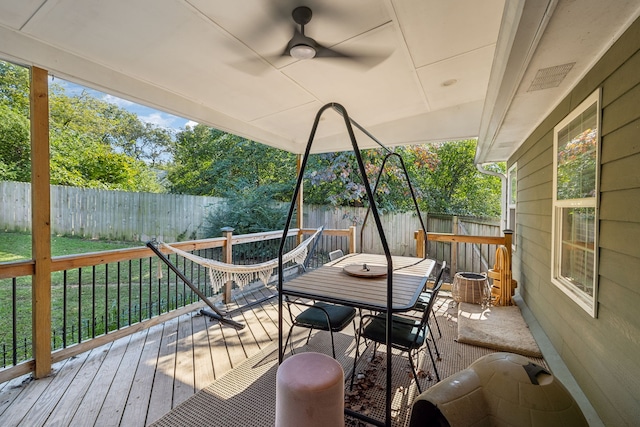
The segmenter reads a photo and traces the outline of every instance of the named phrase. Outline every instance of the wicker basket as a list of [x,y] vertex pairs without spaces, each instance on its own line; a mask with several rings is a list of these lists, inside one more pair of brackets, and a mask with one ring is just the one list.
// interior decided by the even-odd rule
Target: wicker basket
[[488,282],[486,273],[481,273],[461,272],[455,274],[452,286],[452,298],[457,302],[464,302],[482,305],[485,306],[490,302],[491,292]]

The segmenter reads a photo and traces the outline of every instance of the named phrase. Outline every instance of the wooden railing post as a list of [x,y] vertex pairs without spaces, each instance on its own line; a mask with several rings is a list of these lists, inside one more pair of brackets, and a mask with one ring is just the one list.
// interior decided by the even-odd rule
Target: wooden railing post
[[49,374],[51,370],[51,241],[50,208],[49,123],[48,88],[48,71],[33,66],[31,70],[30,114],[32,173],[31,181],[32,231],[32,257],[35,263],[32,284],[32,328],[33,356],[35,363],[34,377],[40,378]]
[[356,253],[356,226],[353,225],[349,227],[349,253]]
[[424,230],[420,229],[421,230],[417,230],[414,234],[414,237],[416,241],[416,256],[420,258],[425,258],[426,256],[426,238]]
[[508,261],[510,266],[512,266],[512,251],[513,235],[513,231],[509,229],[505,229],[507,230],[503,230],[503,232],[505,240],[505,246],[507,250],[508,256]]
[[[232,250],[233,246],[232,239],[234,228],[230,227],[223,227],[221,230],[223,236],[226,240],[225,244],[223,248],[223,262],[230,264],[234,263],[233,262]],[[224,304],[229,304],[231,301],[232,281],[228,281],[225,283],[224,300]]]

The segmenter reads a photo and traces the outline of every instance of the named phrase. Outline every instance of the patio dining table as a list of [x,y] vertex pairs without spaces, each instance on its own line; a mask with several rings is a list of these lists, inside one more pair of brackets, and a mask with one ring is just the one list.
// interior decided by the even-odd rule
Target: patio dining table
[[[291,296],[339,304],[386,313],[404,312],[413,309],[426,282],[436,263],[430,259],[400,256],[390,256],[390,263],[385,255],[358,253],[346,255],[319,268],[282,283],[282,295]],[[390,425],[391,375],[391,352],[387,350],[386,419],[384,424],[363,415],[345,409],[345,413],[378,425]],[[280,331],[280,345],[282,345],[282,331]],[[390,334],[387,334],[388,345],[390,342]],[[390,328],[391,324],[389,320],[386,327]],[[391,299],[387,298],[391,290]]]

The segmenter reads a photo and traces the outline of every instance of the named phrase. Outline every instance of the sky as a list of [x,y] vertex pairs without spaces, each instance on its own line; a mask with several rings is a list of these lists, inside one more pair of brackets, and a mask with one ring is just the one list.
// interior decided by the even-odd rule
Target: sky
[[86,91],[96,98],[115,105],[137,115],[142,122],[152,124],[177,131],[183,130],[187,126],[196,126],[196,122],[161,111],[138,104],[127,100],[86,87],[58,78],[53,78],[52,83],[62,86],[68,96],[72,96],[79,95],[83,90]]

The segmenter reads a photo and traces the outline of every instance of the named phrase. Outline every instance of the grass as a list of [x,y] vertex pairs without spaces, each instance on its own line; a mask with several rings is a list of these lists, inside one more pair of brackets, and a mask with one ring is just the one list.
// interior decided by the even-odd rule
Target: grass
[[[54,349],[62,347],[62,333],[67,335],[67,345],[99,335],[109,330],[142,320],[196,300],[196,296],[163,267],[165,277],[160,279],[157,274],[158,259],[153,257],[127,262],[106,264],[52,273],[51,278],[52,324],[52,343]],[[14,313],[16,318],[15,333],[17,340],[18,362],[31,358],[31,310],[32,300],[30,275],[13,279],[0,279],[0,367],[11,365],[11,355]],[[59,256],[103,251],[137,246],[136,243],[114,242],[54,236],[52,240],[52,256]],[[31,235],[27,233],[0,233],[0,263],[31,259]],[[204,273],[192,278],[192,282],[207,286]],[[64,325],[63,312],[67,314],[66,329]]]
[[[119,242],[114,242],[102,240],[91,240],[74,237],[54,236],[51,239],[51,246],[52,256],[58,256],[110,250],[139,246],[135,243]],[[0,234],[0,262],[6,262],[31,259],[31,234],[26,233],[8,232],[4,232]]]
[[[78,268],[51,273],[52,347],[56,349],[76,343],[104,333],[157,315],[195,301],[199,298],[156,257],[152,257]],[[16,340],[17,363],[31,358],[32,302],[31,276],[0,279],[0,368],[12,364],[13,336]],[[136,243],[114,242],[55,236],[52,240],[52,257],[110,250],[137,246]],[[26,233],[0,233],[0,263],[31,259],[31,235]],[[212,292],[205,268],[173,255],[170,259],[200,290],[208,295]],[[233,254],[239,261],[246,257],[247,261],[252,262],[255,252],[261,253],[274,246],[274,242],[259,242]],[[217,258],[221,251],[218,247],[214,253],[208,253],[208,257]],[[158,273],[158,267],[162,269],[162,278]],[[14,315],[16,324],[14,331],[13,323]]]

